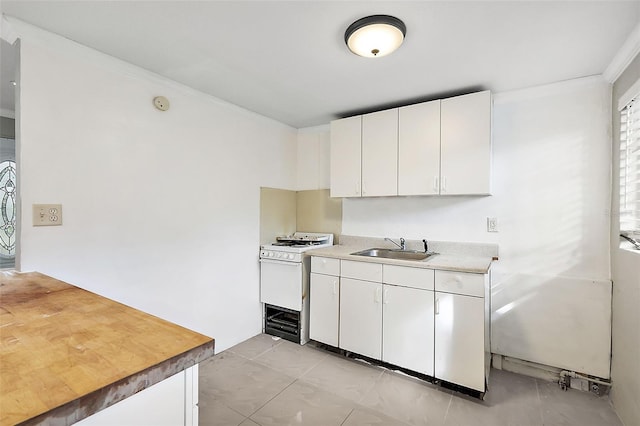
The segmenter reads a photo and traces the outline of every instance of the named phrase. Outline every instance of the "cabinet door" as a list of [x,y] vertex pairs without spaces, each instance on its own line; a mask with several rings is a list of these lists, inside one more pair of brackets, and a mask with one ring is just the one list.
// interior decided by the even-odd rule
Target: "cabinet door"
[[398,108],[362,115],[362,196],[384,196],[397,195],[398,121]]
[[490,194],[491,140],[491,95],[489,91],[485,91],[441,100],[441,194]]
[[382,332],[382,284],[345,278],[341,278],[340,293],[340,317],[339,334],[340,348],[376,359],[381,359]]
[[339,298],[339,277],[314,273],[311,273],[310,284],[310,338],[317,341],[333,346],[338,347]]
[[428,102],[399,108],[398,145],[398,195],[428,195],[439,194],[440,164],[440,100]]
[[450,382],[480,391],[485,392],[484,314],[484,298],[436,292],[435,297],[435,377]]
[[361,194],[361,137],[362,133],[361,116],[356,116],[348,118],[337,120],[331,122],[330,151],[330,193],[331,197],[359,197]]
[[434,291],[416,289],[389,285],[384,285],[383,292],[383,344],[382,357],[383,361],[427,375],[433,376],[434,368]]

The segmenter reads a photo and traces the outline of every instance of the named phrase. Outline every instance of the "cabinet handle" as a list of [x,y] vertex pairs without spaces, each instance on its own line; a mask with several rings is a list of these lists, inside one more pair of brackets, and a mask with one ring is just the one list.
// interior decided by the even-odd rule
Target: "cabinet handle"
[[438,315],[439,313],[439,299],[436,298],[435,303],[435,315]]
[[375,303],[380,303],[381,294],[381,290],[378,286],[375,291],[374,300]]
[[439,191],[439,177],[437,176],[435,176],[434,179],[433,189],[435,193],[438,193]]
[[383,304],[388,304],[389,300],[388,299],[388,290],[386,289],[384,290],[383,291]]
[[336,295],[337,293],[337,281],[334,280],[333,283],[333,295]]
[[446,186],[446,178],[444,175],[441,179],[441,188],[442,192],[446,192],[447,191]]

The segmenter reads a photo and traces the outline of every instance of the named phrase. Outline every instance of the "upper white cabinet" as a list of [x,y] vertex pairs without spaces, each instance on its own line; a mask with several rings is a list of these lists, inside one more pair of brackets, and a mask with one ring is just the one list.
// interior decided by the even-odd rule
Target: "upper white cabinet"
[[398,169],[398,108],[362,115],[362,196],[384,196],[397,195]]
[[334,121],[331,122],[331,197],[389,196],[397,194],[398,140],[398,109],[392,109]]
[[491,144],[491,95],[489,91],[485,91],[446,99],[441,101],[441,194],[446,195],[475,194],[490,194]]
[[337,120],[331,122],[330,154],[330,193],[331,197],[357,197],[361,196],[361,150],[362,128],[362,115],[348,118]]
[[428,102],[399,108],[398,147],[398,195],[428,195],[439,194],[440,168],[440,100]]
[[354,197],[408,195],[490,195],[491,147],[491,95],[489,90],[441,100],[437,100],[338,120],[331,122],[331,197]]

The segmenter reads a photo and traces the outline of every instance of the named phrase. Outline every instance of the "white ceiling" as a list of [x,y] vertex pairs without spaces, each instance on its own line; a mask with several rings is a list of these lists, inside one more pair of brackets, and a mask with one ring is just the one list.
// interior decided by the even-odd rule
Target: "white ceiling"
[[[26,1],[2,0],[2,12],[147,69],[204,92],[298,128],[324,124],[336,117],[481,89],[500,92],[602,73],[640,20],[640,1],[401,1],[74,1]],[[344,43],[344,30],[355,20],[371,14],[390,14],[402,19],[407,27],[406,41],[397,52],[383,58],[367,59],[350,54]]]

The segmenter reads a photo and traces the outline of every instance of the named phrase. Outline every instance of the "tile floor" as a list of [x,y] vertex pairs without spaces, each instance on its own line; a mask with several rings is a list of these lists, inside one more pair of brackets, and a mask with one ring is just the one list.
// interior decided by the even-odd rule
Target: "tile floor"
[[213,357],[200,365],[199,422],[204,426],[217,425],[231,426],[312,425],[322,426],[341,425],[347,426],[362,425],[449,425],[470,426],[531,425],[622,426],[607,398],[575,390],[563,391],[555,384],[495,369],[491,371],[490,388],[484,402],[405,375],[359,361],[346,358],[316,347],[312,343],[302,346],[264,334],[260,334]]

